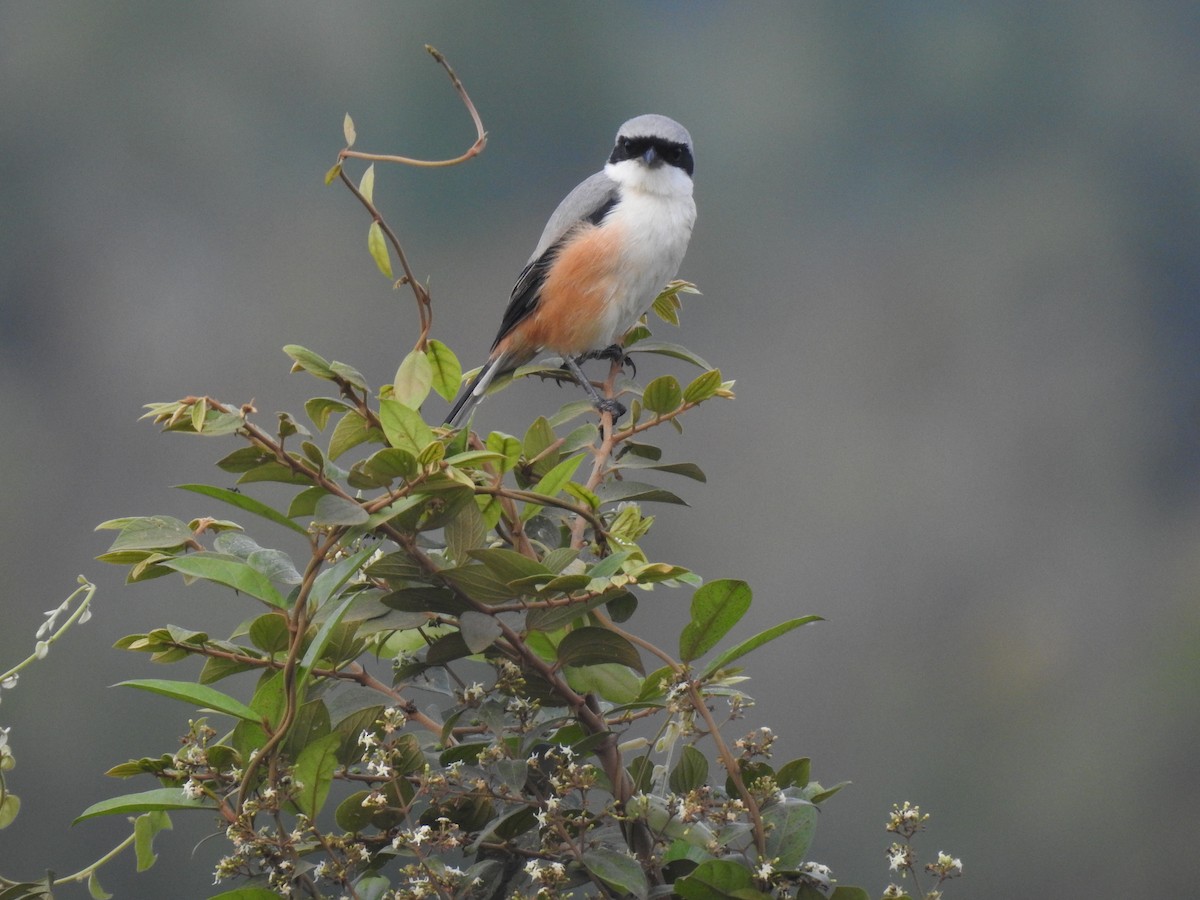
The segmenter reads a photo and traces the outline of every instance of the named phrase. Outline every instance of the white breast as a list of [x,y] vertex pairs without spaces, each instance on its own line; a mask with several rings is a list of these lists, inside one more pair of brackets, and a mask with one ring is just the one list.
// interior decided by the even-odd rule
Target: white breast
[[621,180],[621,198],[602,227],[614,227],[625,233],[624,251],[616,268],[612,301],[608,305],[606,346],[616,342],[649,309],[657,295],[678,272],[687,248],[696,216],[696,209],[691,192],[691,179],[677,169],[663,169],[646,174],[666,176],[662,179],[647,179],[641,184]]

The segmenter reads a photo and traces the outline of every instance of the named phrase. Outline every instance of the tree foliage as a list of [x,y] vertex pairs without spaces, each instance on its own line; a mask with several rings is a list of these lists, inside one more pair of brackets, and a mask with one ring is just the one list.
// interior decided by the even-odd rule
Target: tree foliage
[[[253,407],[199,395],[149,404],[146,416],[166,431],[221,439],[220,482],[182,485],[203,511],[188,521],[165,515],[120,517],[99,525],[115,537],[101,560],[126,567],[128,583],[153,582],[172,592],[201,581],[233,592],[248,611],[244,623],[226,637],[170,623],[122,638],[116,646],[167,665],[198,657],[204,662],[196,679],[134,678],[122,686],[171,698],[188,707],[181,747],[114,766],[109,775],[156,784],[94,803],[76,821],[135,815],[132,844],[141,869],[154,864],[153,839],[181,812],[217,820],[229,845],[214,872],[225,897],[486,898],[512,897],[859,898],[862,890],[836,885],[827,869],[808,858],[820,805],[839,790],[813,780],[808,758],[776,764],[768,727],[730,737],[748,705],[744,657],[818,620],[814,614],[793,618],[736,643],[728,637],[753,602],[749,584],[733,578],[711,579],[655,556],[649,544],[653,503],[682,504],[680,484],[706,480],[696,463],[671,459],[653,441],[662,428],[681,433],[685,417],[733,398],[733,382],[691,351],[638,325],[625,338],[625,353],[668,356],[681,370],[640,384],[614,361],[599,388],[629,408],[619,420],[578,399],[511,432],[456,430],[437,424],[431,396],[452,400],[464,375],[454,351],[431,336],[432,304],[373,200],[374,169],[352,184],[342,166],[350,158],[406,160],[351,152],[356,130],[347,116],[346,147],[327,180],[341,179],[371,214],[367,251],[389,279],[395,255],[418,304],[418,337],[390,383],[374,388],[358,368],[293,344],[284,348],[295,372],[314,378],[322,390],[298,412],[263,416]],[[660,620],[672,608],[664,592],[690,593],[690,613],[679,621],[677,647],[655,646],[638,629],[647,609]],[[690,284],[674,281],[653,304],[657,317],[676,326]],[[1,898],[50,896],[49,880],[0,883]],[[515,377],[569,378],[553,361],[525,367]],[[469,157],[483,148],[483,129],[461,85],[450,73],[479,130]],[[103,897],[95,865],[85,871],[93,896]]]

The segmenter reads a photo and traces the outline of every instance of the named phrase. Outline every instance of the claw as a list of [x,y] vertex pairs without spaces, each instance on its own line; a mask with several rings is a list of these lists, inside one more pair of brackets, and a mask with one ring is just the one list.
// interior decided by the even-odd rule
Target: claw
[[615,343],[601,350],[590,351],[582,356],[580,360],[595,359],[605,359],[617,362],[622,368],[628,367],[635,378],[637,373],[636,366],[631,357],[625,353],[622,346]]
[[614,422],[624,416],[627,410],[624,405],[614,398],[602,398],[596,405],[596,409],[601,413],[607,412],[612,414]]

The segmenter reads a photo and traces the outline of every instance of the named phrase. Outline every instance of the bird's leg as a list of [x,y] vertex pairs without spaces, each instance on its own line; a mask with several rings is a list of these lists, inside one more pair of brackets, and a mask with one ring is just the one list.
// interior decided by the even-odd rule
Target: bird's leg
[[602,397],[591,382],[586,376],[575,359],[565,356],[562,362],[588,394],[597,410],[601,412],[608,412],[612,414],[615,421],[625,414],[626,408],[617,399]]
[[631,357],[626,354],[622,345],[615,343],[601,350],[589,351],[578,358],[580,362],[592,359],[606,359],[617,362],[622,368],[627,367],[631,370],[631,374],[636,378],[636,366]]

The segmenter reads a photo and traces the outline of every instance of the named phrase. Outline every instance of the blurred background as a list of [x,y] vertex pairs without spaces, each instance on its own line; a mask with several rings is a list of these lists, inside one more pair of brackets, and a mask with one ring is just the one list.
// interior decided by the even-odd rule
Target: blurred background
[[[943,849],[963,858],[967,876],[950,897],[1191,895],[1196,882],[1200,507],[1197,416],[1200,397],[1200,6],[1183,3],[970,4],[464,3],[49,4],[15,0],[0,5],[0,567],[0,665],[30,653],[36,627],[84,573],[100,585],[95,614],[4,694],[0,718],[18,758],[9,784],[25,801],[15,826],[0,832],[0,873],[74,872],[125,834],[118,819],[67,825],[89,803],[151,783],[110,781],[101,772],[131,757],[169,752],[187,724],[182,705],[107,686],[126,678],[184,676],[108,647],[118,637],[169,622],[221,633],[247,614],[241,602],[165,579],[124,588],[122,571],[93,561],[113,536],[91,528],[116,515],[229,513],[170,485],[228,478],[211,464],[236,445],[162,434],[138,420],[142,404],[196,393],[293,412],[321,385],[289,371],[280,346],[300,342],[385,384],[416,337],[410,295],[393,291],[365,253],[366,216],[344,189],[322,185],[351,112],[362,149],[429,157],[456,156],[474,139],[469,119],[423,43],[443,50],[475,99],[491,138],[483,156],[455,170],[379,169],[375,195],[435,298],[435,331],[472,367],[484,357],[512,284],[558,199],[605,160],[618,124],[637,113],[662,112],[688,125],[696,142],[698,225],[682,273],[704,292],[687,301],[679,339],[737,380],[737,401],[703,407],[667,452],[701,463],[709,483],[673,482],[692,508],[663,510],[646,548],[654,557],[752,583],[756,602],[736,638],[805,612],[828,618],[751,658],[752,719],[781,733],[780,758],[809,755],[819,780],[855,782],[824,808],[812,856],[877,894],[887,884],[885,819],[891,803],[909,799],[933,814],[923,860]],[[177,815],[156,867],[140,877],[127,857],[100,873],[119,897],[207,897],[221,840],[198,844],[212,823]],[[484,405],[476,424],[514,430],[567,399],[554,385],[527,382]],[[686,592],[649,595],[664,640],[685,620]],[[686,364],[660,361],[639,374],[694,375]]]

